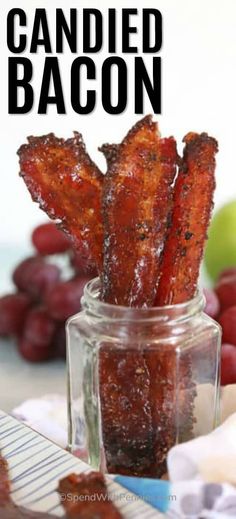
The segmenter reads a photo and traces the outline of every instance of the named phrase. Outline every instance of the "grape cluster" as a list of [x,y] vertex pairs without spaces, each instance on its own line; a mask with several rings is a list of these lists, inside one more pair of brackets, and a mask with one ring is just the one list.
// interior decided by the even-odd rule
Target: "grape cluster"
[[204,290],[206,302],[205,312],[210,316],[219,322],[222,328],[222,345],[221,368],[221,384],[224,385],[236,383],[236,267],[232,267],[225,270],[221,273],[213,290],[207,289]]
[[[66,352],[65,321],[72,315],[80,311],[80,302],[85,284],[98,274],[94,269],[83,270],[79,251],[73,251],[71,242],[63,232],[58,229],[54,223],[46,223],[37,227],[32,234],[32,242],[35,248],[35,255],[24,260],[15,268],[12,277],[16,289],[15,293],[6,295],[0,298],[0,336],[15,336],[18,350],[27,361],[34,362],[41,362],[56,358],[65,358]],[[64,281],[62,268],[58,266],[55,254],[62,254],[67,255],[71,265],[72,275],[71,279]]]

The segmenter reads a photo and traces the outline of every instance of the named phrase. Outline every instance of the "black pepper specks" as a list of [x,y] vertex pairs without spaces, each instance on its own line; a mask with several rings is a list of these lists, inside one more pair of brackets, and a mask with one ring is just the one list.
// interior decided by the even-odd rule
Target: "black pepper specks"
[[190,240],[193,235],[193,233],[189,231],[188,230],[185,234],[185,238],[186,240]]

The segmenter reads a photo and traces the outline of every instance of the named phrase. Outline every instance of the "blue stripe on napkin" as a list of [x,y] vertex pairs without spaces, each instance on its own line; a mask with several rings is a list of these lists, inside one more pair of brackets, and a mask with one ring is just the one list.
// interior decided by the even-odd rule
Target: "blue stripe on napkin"
[[166,512],[169,506],[169,500],[171,485],[169,481],[160,480],[156,479],[121,476],[115,476],[114,480],[118,483],[138,496],[144,501],[145,501],[150,505],[162,512]]

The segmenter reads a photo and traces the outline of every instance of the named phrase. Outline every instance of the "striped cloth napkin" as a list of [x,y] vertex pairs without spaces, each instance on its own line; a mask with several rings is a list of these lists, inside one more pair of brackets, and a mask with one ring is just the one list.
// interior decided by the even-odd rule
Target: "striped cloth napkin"
[[[226,419],[224,423],[214,431],[207,435],[173,447],[168,454],[168,469],[170,480],[168,481],[145,478],[139,478],[120,476],[113,476],[114,480],[149,504],[155,509],[165,513],[167,518],[176,519],[224,519],[236,517],[236,412]],[[29,400],[13,411],[14,416],[23,421],[45,436],[56,442],[64,448],[67,442],[66,427],[66,412],[65,399],[56,395],[51,395],[38,400]]]

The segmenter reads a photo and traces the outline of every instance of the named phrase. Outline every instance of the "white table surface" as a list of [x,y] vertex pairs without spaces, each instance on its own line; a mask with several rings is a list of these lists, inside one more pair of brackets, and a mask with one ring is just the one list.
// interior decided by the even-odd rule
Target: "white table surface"
[[52,394],[56,393],[64,396],[66,392],[66,366],[65,362],[61,360],[57,360],[45,363],[35,364],[28,363],[18,354],[16,346],[13,341],[0,339],[0,409],[6,412],[9,412],[23,401],[29,398],[35,398],[40,397],[46,394]]

